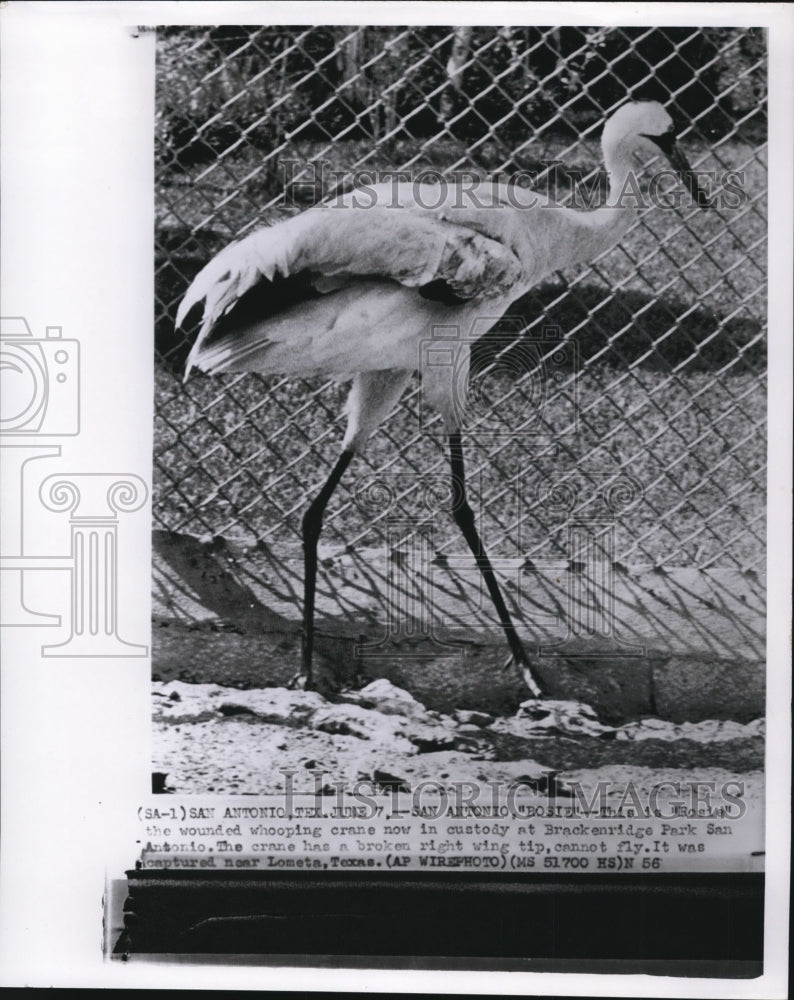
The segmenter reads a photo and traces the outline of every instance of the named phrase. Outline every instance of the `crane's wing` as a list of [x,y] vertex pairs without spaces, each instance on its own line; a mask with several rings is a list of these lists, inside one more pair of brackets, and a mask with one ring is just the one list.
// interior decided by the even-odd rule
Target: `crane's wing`
[[450,296],[457,302],[507,292],[520,279],[522,263],[508,246],[471,228],[431,214],[394,207],[351,208],[347,205],[336,208],[317,208],[254,233],[224,249],[196,276],[179,307],[176,322],[180,327],[193,307],[204,304],[200,330],[188,360],[188,370],[212,334],[233,332],[223,319],[233,312],[267,317],[267,299],[281,278],[296,277],[289,290],[298,298],[329,294],[357,279],[387,279],[436,299]]

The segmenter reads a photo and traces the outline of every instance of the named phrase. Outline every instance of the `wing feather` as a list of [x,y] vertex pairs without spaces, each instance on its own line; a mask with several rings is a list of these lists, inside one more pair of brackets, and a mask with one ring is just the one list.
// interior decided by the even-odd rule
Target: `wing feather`
[[419,289],[441,283],[449,289],[450,302],[470,300],[482,295],[502,294],[514,286],[522,272],[521,261],[509,247],[467,225],[460,225],[438,214],[378,205],[367,208],[344,205],[316,208],[253,233],[219,252],[194,279],[178,310],[176,322],[180,327],[193,307],[204,304],[199,333],[188,359],[186,375],[201,355],[210,337],[222,331],[224,338],[233,336],[235,324],[222,322],[231,312],[263,303],[283,279],[308,274],[307,297],[330,294],[356,279],[386,279],[405,287]]

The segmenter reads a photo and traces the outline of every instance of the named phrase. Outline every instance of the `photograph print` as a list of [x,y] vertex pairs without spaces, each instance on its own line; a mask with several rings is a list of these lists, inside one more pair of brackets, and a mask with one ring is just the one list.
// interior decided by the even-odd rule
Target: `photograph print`
[[[412,876],[426,911],[435,905],[430,887],[476,885],[483,914],[494,904],[481,883],[497,887],[503,920],[537,885],[567,913],[563,883],[580,887],[590,942],[566,953],[547,928],[533,943],[505,932],[500,945],[433,939],[425,955],[511,959],[593,959],[682,963],[683,974],[758,975],[762,969],[766,660],[767,30],[750,27],[473,25],[171,25],[156,29],[152,800],[191,813],[168,839],[152,825],[129,891],[145,895],[203,854],[210,879],[232,870],[263,880],[289,910],[289,879],[370,879],[385,902]],[[597,912],[624,913],[605,887],[616,877],[656,894],[669,930],[662,945],[640,936],[632,947],[596,939]],[[370,914],[370,929],[346,950],[416,954],[416,941]],[[206,924],[183,950],[267,951],[263,928],[211,936]],[[127,948],[178,950],[175,938],[139,930]],[[238,890],[235,913],[253,918],[259,904]]]

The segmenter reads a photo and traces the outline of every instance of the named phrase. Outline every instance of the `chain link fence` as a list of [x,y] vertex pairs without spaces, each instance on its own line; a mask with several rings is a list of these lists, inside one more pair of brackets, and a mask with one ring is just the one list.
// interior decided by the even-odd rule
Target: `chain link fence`
[[[562,272],[531,291],[474,348],[472,411],[465,438],[472,493],[486,545],[494,555],[570,559],[570,521],[608,518],[614,528],[612,559],[625,566],[731,568],[759,581],[764,569],[766,414],[766,46],[763,31],[751,29],[452,27],[172,27],[159,30],[157,78],[155,526],[179,533],[298,544],[301,514],[333,465],[343,433],[346,386],[331,382],[234,375],[181,379],[189,344],[173,331],[176,308],[192,276],[222,246],[258,226],[308,206],[376,173],[407,171],[435,176],[520,177],[559,199],[596,198],[605,185],[599,143],[603,121],[626,98],[660,100],[682,126],[680,142],[696,170],[707,171],[715,207],[704,213],[671,186],[662,204],[646,202],[626,238],[592,263]],[[428,486],[449,474],[441,427],[424,406],[418,378],[341,486],[327,515],[324,543],[361,549],[387,545],[389,520],[427,514]],[[461,542],[450,518],[437,518],[433,543],[440,554],[460,551]],[[388,502],[372,505],[372,483],[388,484]]]

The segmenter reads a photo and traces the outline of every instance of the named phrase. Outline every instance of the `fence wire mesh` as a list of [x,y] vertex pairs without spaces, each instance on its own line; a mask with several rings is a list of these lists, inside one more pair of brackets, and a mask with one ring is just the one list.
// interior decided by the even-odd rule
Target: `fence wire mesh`
[[[181,378],[189,345],[174,332],[174,313],[191,278],[221,246],[262,224],[316,203],[373,172],[426,171],[442,176],[524,176],[562,201],[604,189],[599,136],[606,116],[628,98],[660,100],[684,127],[679,137],[696,169],[709,172],[715,207],[704,213],[670,189],[668,206],[645,203],[628,235],[613,249],[532,289],[474,349],[474,401],[465,439],[471,482],[486,545],[496,556],[571,557],[565,525],[574,517],[609,517],[615,526],[613,559],[623,565],[728,567],[759,575],[764,568],[766,364],[766,47],[763,32],[751,29],[453,27],[233,27],[167,28],[158,32],[157,131],[155,521],[170,532],[298,542],[301,514],[335,461],[343,431],[346,387],[332,382],[239,375]],[[322,537],[330,545],[385,546],[389,517],[409,519],[426,510],[427,485],[448,474],[441,426],[424,407],[417,379],[334,500]],[[450,519],[439,519],[434,542],[441,554],[461,545]],[[390,483],[390,503],[373,507],[367,489],[370,483]],[[515,361],[519,344],[532,364]]]

